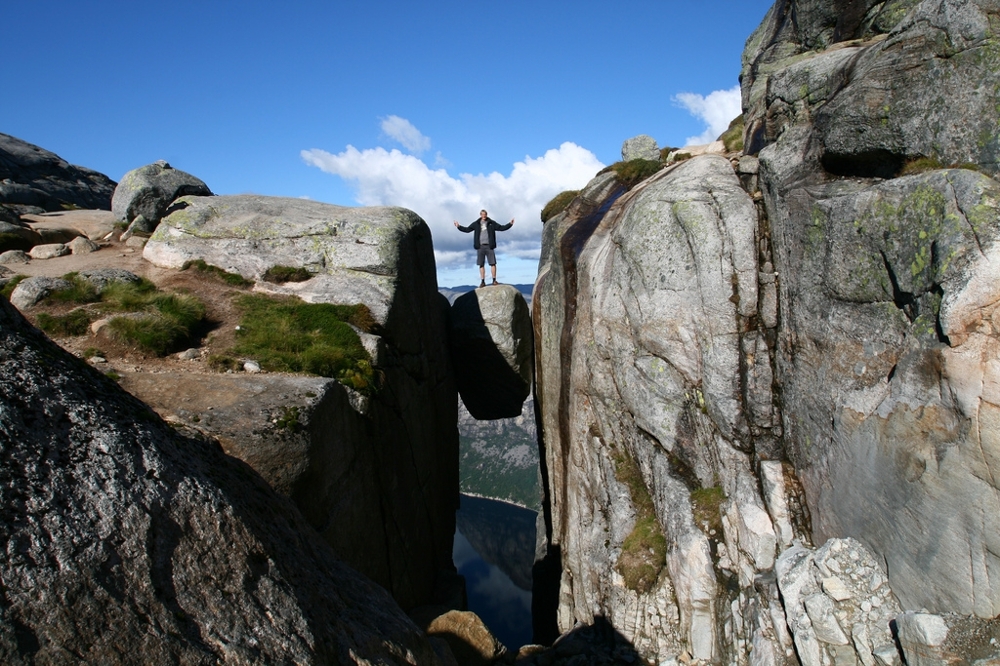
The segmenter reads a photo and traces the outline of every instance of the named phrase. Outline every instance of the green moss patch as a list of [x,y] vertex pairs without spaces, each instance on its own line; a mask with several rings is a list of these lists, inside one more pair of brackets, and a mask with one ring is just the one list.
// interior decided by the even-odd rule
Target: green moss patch
[[300,267],[283,266],[279,265],[270,267],[262,276],[265,281],[273,283],[302,282],[306,281],[314,277],[306,268]]
[[[363,330],[371,330],[375,327],[373,317],[365,305],[310,304],[294,298],[283,299],[254,294],[238,296],[235,303],[243,315],[237,335],[237,344],[225,355],[230,358],[241,357],[254,358],[264,370],[304,373],[334,378],[364,394],[376,389],[376,375],[369,356],[352,324]],[[227,365],[223,357],[212,361],[217,366]]]
[[615,566],[628,588],[640,593],[647,593],[655,585],[666,562],[666,540],[655,514],[655,508],[650,494],[635,460],[625,451],[615,450],[613,454],[616,479],[628,488],[636,514],[635,525],[622,544],[622,551]]
[[699,488],[691,492],[692,513],[696,524],[707,532],[715,531],[718,535],[722,532],[721,506],[726,497],[721,487]]

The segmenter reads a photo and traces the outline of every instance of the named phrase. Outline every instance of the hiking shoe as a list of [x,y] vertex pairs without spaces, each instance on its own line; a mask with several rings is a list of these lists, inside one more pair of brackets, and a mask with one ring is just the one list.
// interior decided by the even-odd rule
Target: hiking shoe
[[486,285],[485,280],[481,280],[479,287],[485,287]]
[[497,285],[499,284],[497,280],[494,277],[492,280],[492,285]]

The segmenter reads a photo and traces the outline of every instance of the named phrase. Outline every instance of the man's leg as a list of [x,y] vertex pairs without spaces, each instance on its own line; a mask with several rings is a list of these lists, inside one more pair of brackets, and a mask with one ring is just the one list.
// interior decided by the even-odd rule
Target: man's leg
[[494,283],[496,283],[496,281],[497,267],[495,263],[491,265],[491,275]]

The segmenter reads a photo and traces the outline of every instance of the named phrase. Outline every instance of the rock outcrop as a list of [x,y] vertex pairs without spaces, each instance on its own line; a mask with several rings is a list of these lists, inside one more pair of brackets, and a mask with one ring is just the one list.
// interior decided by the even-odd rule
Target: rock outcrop
[[451,556],[458,496],[457,397],[447,345],[448,302],[438,293],[430,233],[423,220],[402,208],[346,208],[302,200],[249,196],[179,198],[144,248],[144,257],[158,266],[177,268],[196,258],[256,281],[272,266],[305,268],[314,276],[304,282],[277,284],[259,281],[255,289],[273,294],[298,296],[307,301],[367,305],[376,321],[375,334],[360,334],[381,379],[381,388],[365,396],[331,379],[255,375],[218,380],[235,386],[223,390],[210,413],[211,398],[184,406],[199,418],[197,427],[219,438],[228,453],[248,462],[278,491],[293,499],[309,521],[346,562],[388,589],[405,609],[438,601],[436,586],[455,574]]
[[[779,0],[746,45],[742,78],[747,155],[702,156],[668,167],[625,194],[609,173],[596,177],[564,213],[547,221],[533,307],[540,423],[544,442],[546,557],[538,566],[561,570],[558,592],[546,596],[561,632],[604,616],[648,659],[763,664],[896,663],[928,633],[919,627],[902,638],[907,616],[899,614],[901,655],[887,629],[901,608],[939,617],[956,612],[981,634],[1000,610],[999,501],[996,464],[1000,451],[1000,313],[1000,187],[997,183],[995,90],[998,82],[995,2],[827,2]],[[939,634],[924,643],[938,650]]]
[[111,381],[49,341],[4,300],[0,299],[0,502],[4,514],[0,531],[5,548],[0,563],[3,591],[0,613],[0,660],[7,664],[54,663],[176,663],[439,664],[426,639],[383,590],[342,564],[289,501],[279,496],[249,467],[224,455],[216,443],[184,436]]
[[516,288],[508,285],[499,285],[473,290],[457,298],[451,308],[450,327],[450,345],[458,389],[464,404],[475,418],[485,420],[518,417],[521,413],[524,402],[531,391],[533,371],[532,359],[533,341],[530,315],[524,298]]
[[114,190],[111,210],[118,219],[131,225],[137,225],[140,231],[147,233],[152,232],[175,200],[183,196],[211,196],[212,192],[204,182],[190,174],[172,167],[165,161],[160,160],[152,164],[137,168],[125,174]]
[[62,210],[68,208],[101,209],[110,211],[111,199],[116,183],[106,176],[90,169],[71,165],[56,155],[39,147],[6,134],[0,133],[0,211],[11,211],[15,214]]

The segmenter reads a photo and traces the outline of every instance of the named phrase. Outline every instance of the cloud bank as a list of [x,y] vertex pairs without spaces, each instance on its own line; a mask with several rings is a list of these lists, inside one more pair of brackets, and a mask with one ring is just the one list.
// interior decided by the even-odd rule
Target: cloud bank
[[[471,236],[454,229],[453,219],[465,226],[478,218],[479,210],[485,208],[493,219],[504,224],[515,218],[515,226],[498,236],[498,251],[508,255],[536,261],[539,255],[541,230],[540,211],[553,196],[567,189],[580,189],[604,166],[593,153],[571,142],[566,142],[538,157],[528,156],[512,165],[510,173],[470,174],[451,175],[443,168],[432,168],[419,158],[396,149],[373,148],[361,150],[349,145],[341,152],[336,154],[320,149],[303,150],[300,155],[306,163],[345,180],[354,188],[357,202],[362,205],[389,205],[406,207],[416,212],[428,223],[433,235],[436,259],[439,268],[457,268],[475,263]],[[411,140],[413,136],[426,138],[405,119],[390,116],[383,121],[383,131]],[[417,147],[426,145],[418,140]]]
[[700,135],[687,138],[685,145],[697,145],[709,143],[718,138],[728,127],[730,122],[742,113],[740,85],[737,85],[727,90],[720,90],[714,91],[705,96],[692,93],[680,93],[673,98],[674,102],[685,108],[693,115],[707,124],[706,130]]

